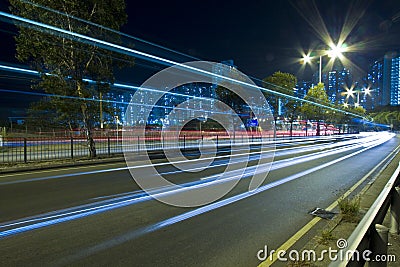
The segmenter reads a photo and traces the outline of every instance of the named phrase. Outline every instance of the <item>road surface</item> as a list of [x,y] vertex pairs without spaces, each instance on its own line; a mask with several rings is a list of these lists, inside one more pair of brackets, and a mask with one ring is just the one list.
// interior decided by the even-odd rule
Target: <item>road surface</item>
[[[125,164],[118,163],[0,175],[0,259],[3,266],[63,266],[67,265],[93,266],[255,266],[260,263],[256,256],[258,251],[266,245],[271,249],[276,249],[312,218],[307,212],[315,207],[325,208],[358,181],[400,145],[399,137],[390,138],[388,134],[382,133],[343,139],[329,138],[322,142],[314,141],[295,142],[277,146],[274,162],[265,181],[257,190],[248,192],[249,179],[243,178],[231,192],[218,201],[196,208],[173,207],[155,200],[140,189],[133,180]],[[159,161],[155,162],[157,169],[172,181],[186,186],[188,191],[194,186],[216,186],[213,176],[225,170],[227,158],[220,156],[213,161],[213,166],[200,173],[183,173]],[[154,189],[154,194],[171,193],[168,188]],[[249,167],[260,155],[251,153]],[[233,164],[242,160],[239,154]]]

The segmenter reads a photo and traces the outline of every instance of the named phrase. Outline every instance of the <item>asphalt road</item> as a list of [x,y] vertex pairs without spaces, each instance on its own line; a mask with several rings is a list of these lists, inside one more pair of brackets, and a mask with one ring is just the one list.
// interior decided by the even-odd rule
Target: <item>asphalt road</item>
[[[4,175],[0,176],[0,261],[2,266],[66,266],[255,266],[260,263],[255,254],[266,245],[271,249],[276,249],[312,218],[307,212],[315,207],[327,207],[343,192],[351,187],[388,155],[400,144],[399,138],[395,137],[381,144],[385,136],[381,135],[371,138],[363,137],[340,140],[332,139],[321,142],[306,142],[277,146],[274,162],[264,183],[255,191],[247,192],[250,179],[242,179],[233,190],[222,199],[199,208],[180,208],[161,203],[144,194],[134,182],[124,163],[117,163]],[[213,179],[203,179],[225,171],[227,159],[219,156],[210,168],[198,173],[179,172],[176,168],[156,161],[157,169],[170,180],[180,184],[185,184],[189,193],[192,186],[204,185],[210,187],[216,186]],[[260,155],[256,153],[250,155],[249,167]],[[231,165],[235,166],[245,159],[240,154]],[[171,192],[167,187],[153,191],[159,193]],[[198,163],[187,162],[188,166],[194,166]],[[265,157],[272,157],[271,153],[265,153]]]

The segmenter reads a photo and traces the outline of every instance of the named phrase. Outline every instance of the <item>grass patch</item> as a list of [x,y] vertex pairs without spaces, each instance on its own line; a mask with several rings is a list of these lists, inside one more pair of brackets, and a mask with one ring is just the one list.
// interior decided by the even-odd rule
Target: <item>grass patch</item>
[[320,235],[317,238],[317,242],[320,244],[324,245],[328,245],[330,241],[334,240],[337,238],[331,233],[333,232],[327,229],[323,229],[325,230],[322,230]]
[[343,220],[347,222],[357,222],[359,221],[360,201],[360,197],[355,197],[351,199],[342,197],[338,199],[338,204],[340,211]]

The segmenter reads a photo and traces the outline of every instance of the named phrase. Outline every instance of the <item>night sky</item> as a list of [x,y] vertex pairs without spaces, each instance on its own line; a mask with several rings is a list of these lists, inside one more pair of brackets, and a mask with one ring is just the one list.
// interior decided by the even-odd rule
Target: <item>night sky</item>
[[[297,61],[301,56],[301,51],[317,47],[327,47],[319,37],[305,18],[311,19],[318,24],[318,11],[323,20],[333,40],[337,42],[342,28],[346,20],[346,15],[350,18],[360,17],[357,23],[346,40],[351,45],[367,40],[372,42],[362,46],[357,52],[347,53],[347,57],[361,69],[366,70],[371,61],[383,57],[387,51],[400,49],[400,0],[353,1],[343,0],[320,0],[290,1],[286,0],[242,1],[235,0],[225,1],[206,0],[202,1],[133,1],[127,2],[128,24],[124,26],[123,31],[133,35],[202,59],[214,61],[233,59],[240,70],[246,74],[259,78],[263,78],[278,70],[290,72],[302,76],[299,72],[300,67]],[[304,79],[311,78],[309,67],[304,74]],[[318,10],[314,13],[311,8],[314,2]],[[361,16],[363,9],[365,13]]]
[[[319,26],[324,23],[332,39],[336,43],[343,28],[349,28],[345,17],[356,18],[356,23],[345,42],[350,46],[356,44],[357,51],[346,53],[347,57],[365,72],[372,61],[383,57],[387,51],[400,50],[400,0],[310,0],[240,1],[236,0],[226,1],[205,0],[201,1],[127,1],[128,23],[122,28],[123,32],[166,47],[204,60],[217,61],[233,59],[238,69],[248,75],[262,79],[278,70],[294,73],[300,78],[311,79],[311,74],[317,68],[306,67],[304,72],[300,71],[301,67],[299,61],[302,52],[312,48],[327,49],[328,47],[313,28],[311,24]],[[12,36],[6,32],[13,28],[1,21],[2,36],[0,61],[7,62],[14,61],[14,42]],[[8,1],[0,0],[0,10],[7,10]],[[363,45],[363,41],[370,41]]]
[[[327,49],[328,45],[321,36],[322,26],[326,25],[326,31],[335,43],[339,40],[340,33],[347,29],[349,34],[344,42],[355,51],[344,54],[365,74],[372,62],[383,57],[388,51],[400,51],[400,0],[304,0],[224,1],[207,0],[199,1],[127,1],[128,22],[120,31],[145,40],[204,60],[217,61],[233,59],[237,68],[247,75],[262,79],[278,70],[295,74],[300,79],[311,80],[313,73],[317,71],[317,64],[304,68],[299,62],[303,52],[313,49]],[[17,29],[4,21],[0,21],[0,62],[5,64],[16,63],[15,54],[15,45],[12,34]],[[117,81],[130,83],[139,85],[152,74],[163,67],[152,64],[158,68],[146,70],[137,64],[134,68],[116,73]],[[13,116],[24,113],[24,101],[18,101],[21,107],[17,109],[8,107],[14,95],[1,94],[0,105],[2,116],[10,116],[8,111],[12,110]],[[21,82],[15,84],[15,78],[9,80],[10,74],[0,73],[2,79],[1,86],[8,89],[27,90]],[[8,0],[0,0],[0,10],[8,12]],[[170,52],[164,56],[174,60]],[[140,45],[136,43],[134,47],[140,50]]]

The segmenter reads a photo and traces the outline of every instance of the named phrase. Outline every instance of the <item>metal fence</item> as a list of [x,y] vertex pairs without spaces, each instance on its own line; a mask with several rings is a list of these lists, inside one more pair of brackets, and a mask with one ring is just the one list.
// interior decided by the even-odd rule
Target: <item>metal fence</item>
[[[89,156],[88,143],[86,138],[82,137],[49,137],[5,138],[3,137],[0,143],[0,163],[11,163],[39,161],[70,158],[70,159],[87,157]],[[97,155],[103,155],[110,156],[118,153],[122,153],[121,137],[98,137],[94,139],[96,147]]]
[[[96,153],[99,156],[105,157],[123,153],[123,151],[130,151],[135,152],[140,151],[159,150],[169,148],[175,148],[184,149],[195,148],[212,143],[217,146],[224,146],[249,142],[254,143],[259,142],[262,138],[269,140],[274,140],[274,132],[263,132],[262,137],[260,132],[249,132],[243,131],[229,134],[223,131],[181,131],[177,137],[175,133],[167,134],[157,131],[146,131],[144,136],[138,133],[132,132],[113,132],[112,135],[96,134],[93,139],[95,143]],[[73,136],[9,137],[0,137],[0,163],[22,163],[60,159],[73,159],[89,157],[89,152],[87,138],[81,135],[75,135]],[[276,139],[282,139],[290,137],[289,132],[280,131],[276,133]],[[291,137],[305,137],[305,132],[293,132]],[[313,136],[316,132],[308,132],[307,136]]]

